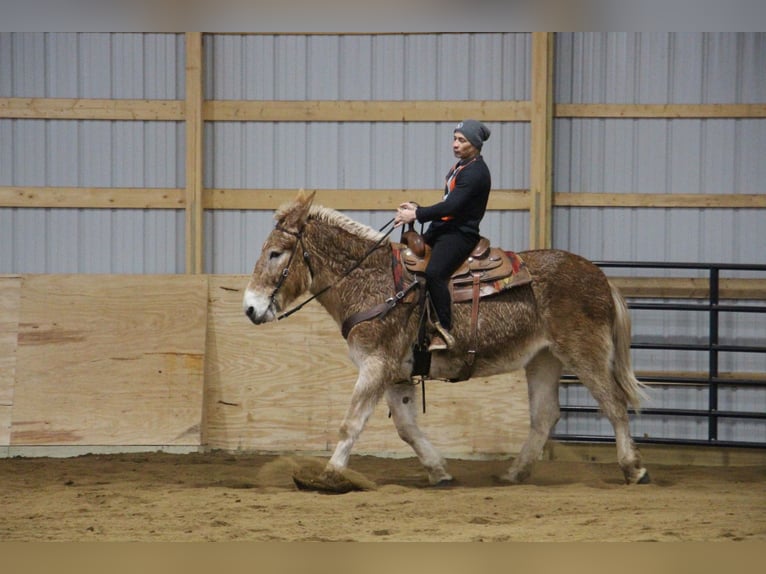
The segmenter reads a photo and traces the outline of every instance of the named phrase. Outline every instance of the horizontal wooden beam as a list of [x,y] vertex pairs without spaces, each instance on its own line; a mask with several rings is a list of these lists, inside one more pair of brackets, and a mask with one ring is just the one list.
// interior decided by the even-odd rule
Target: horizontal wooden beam
[[[55,208],[87,208],[180,209],[186,207],[182,188],[108,188],[0,186],[0,207]],[[561,207],[718,208],[737,208],[766,209],[766,194],[620,194],[598,193],[555,193],[554,206]],[[317,202],[343,210],[387,210],[407,199],[423,204],[435,203],[441,198],[441,191],[432,189],[357,189],[329,190],[317,189]],[[297,194],[295,189],[216,189],[203,189],[203,209],[242,210],[272,210],[294,199]],[[488,209],[494,211],[530,210],[530,191],[522,189],[496,189],[491,192]]]
[[0,207],[47,208],[120,208],[143,209],[183,209],[185,204],[184,190],[179,188],[88,188],[66,187],[16,187],[0,186]]
[[587,103],[583,104],[555,104],[554,109],[554,115],[559,118],[569,117],[574,118],[642,118],[687,119],[766,118],[766,104],[598,104]]
[[[436,203],[441,199],[442,191],[430,189],[411,189],[325,190],[305,190],[316,191],[316,203],[341,210],[394,210],[396,206],[405,201],[414,201],[424,205]],[[203,206],[207,209],[260,210],[271,210],[295,199],[298,191],[281,189],[205,189]],[[488,206],[488,210],[529,210],[529,190],[492,190]]]
[[497,101],[493,100],[471,101],[441,101],[423,100],[419,101],[335,100],[291,101],[270,101],[217,100],[204,102],[203,116],[206,121],[321,122],[454,122],[469,116],[482,121],[513,122],[525,122],[531,119],[531,106],[529,101]]
[[667,194],[645,193],[571,193],[559,192],[554,194],[554,206],[559,207],[632,207],[655,208],[766,208],[766,194]]
[[21,119],[68,119],[91,120],[133,120],[156,121],[182,121],[184,117],[184,102],[177,100],[145,100],[89,99],[37,98],[0,98],[0,118]]
[[[704,299],[709,298],[709,280],[704,278],[617,277],[609,277],[611,281],[618,287],[623,295],[627,297],[670,299]],[[766,279],[743,279],[721,278],[719,288],[719,295],[720,299],[766,300]]]
[[[455,121],[468,116],[484,121],[509,122],[527,122],[531,120],[531,102],[518,100],[511,101],[491,100],[421,100],[407,101],[375,100],[207,100],[203,106],[204,121],[270,121],[383,122],[426,122]],[[146,121],[183,121],[185,117],[185,102],[181,100],[101,99],[76,98],[0,98],[0,118],[13,119],[141,120]],[[554,104],[554,116],[558,118],[711,119],[766,118],[766,104]]]

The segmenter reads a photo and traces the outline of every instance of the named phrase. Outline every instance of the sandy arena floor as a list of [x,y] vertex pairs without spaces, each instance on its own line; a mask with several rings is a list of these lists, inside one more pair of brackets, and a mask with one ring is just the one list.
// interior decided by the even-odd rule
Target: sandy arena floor
[[508,466],[508,461],[449,461],[456,485],[448,488],[430,488],[416,459],[391,459],[357,456],[351,458],[351,468],[376,484],[376,490],[335,494],[301,491],[294,486],[292,476],[296,469],[316,467],[318,459],[217,453],[177,455],[161,453],[81,456],[73,458],[0,458],[0,541],[535,541],[766,541],[766,467],[649,466],[654,484],[643,486],[625,486],[617,464],[555,461],[539,462],[528,485],[500,486],[492,479]]

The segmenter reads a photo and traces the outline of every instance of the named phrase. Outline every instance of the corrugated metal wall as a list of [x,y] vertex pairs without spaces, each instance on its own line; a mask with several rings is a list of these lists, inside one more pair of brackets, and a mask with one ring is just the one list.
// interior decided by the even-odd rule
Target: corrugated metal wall
[[[509,99],[529,99],[530,38],[528,34],[426,34],[422,35],[274,35],[205,37],[206,97],[218,99]],[[206,185],[213,187],[282,188],[437,188],[452,159],[449,146],[452,124],[404,123],[293,123],[217,122],[206,127]],[[762,193],[766,177],[766,124],[763,120],[561,119],[555,121],[554,192]],[[556,102],[563,103],[596,102],[675,103],[758,103],[766,100],[766,34],[628,33],[557,34],[556,59]],[[183,183],[183,126],[174,122],[141,122],[0,120],[0,185],[182,187]],[[182,34],[55,34],[1,33],[0,38],[0,97],[184,98]],[[176,272],[182,269],[183,219],[179,213],[160,211],[47,210],[1,209],[0,272]],[[554,245],[597,259],[761,262],[766,241],[757,210],[739,209],[559,208],[555,208]],[[207,214],[206,271],[234,274],[249,269],[270,221],[270,214],[219,212]],[[491,124],[494,134],[484,150],[497,188],[528,188],[529,129],[526,123]],[[496,242],[517,250],[528,246],[528,214],[509,212],[488,215],[484,230]],[[355,212],[353,216],[374,226],[386,220],[388,214]]]
[[[182,187],[184,175],[184,129],[179,122],[57,120],[20,120],[0,119],[0,185],[98,187]],[[0,97],[172,99],[184,98],[184,59],[183,34],[0,33]],[[169,210],[33,209],[0,208],[0,273],[183,273],[184,261],[184,213]]]
[[[530,98],[531,39],[529,34],[431,34],[427,35],[281,36],[206,36],[206,99],[320,100],[524,100]],[[227,188],[392,189],[438,188],[454,159],[451,152],[452,123],[263,123],[217,122],[207,130],[206,186]],[[207,243],[206,270],[215,273],[239,273],[251,268],[272,225],[271,214],[221,211],[206,214]],[[497,188],[514,189],[529,187],[529,126],[525,123],[490,123],[493,134],[483,151]],[[528,245],[529,222],[527,212],[494,212],[487,216],[482,230],[497,243],[521,249]],[[392,212],[354,212],[349,215],[378,229],[392,216]]]
[[[205,96],[210,99],[525,100],[530,98],[531,39],[529,34],[473,34],[359,35],[209,35],[204,37]],[[450,149],[452,123],[302,123],[214,122],[205,127],[205,186],[225,188],[340,189],[437,188],[453,160]],[[554,191],[621,193],[765,193],[766,120],[577,119],[558,118],[554,127]],[[766,33],[564,33],[556,35],[556,103],[766,103]],[[0,185],[184,187],[184,136],[182,124],[167,122],[0,120]],[[184,37],[176,34],[50,34],[0,33],[0,97],[140,98],[183,99]],[[113,210],[0,208],[0,273],[112,272],[117,273],[175,273],[184,271],[184,213],[171,210]],[[741,209],[571,208],[554,209],[554,245],[596,260],[702,261],[765,263],[766,241],[762,211]],[[205,272],[248,273],[272,224],[271,212],[206,211]],[[496,188],[529,188],[529,126],[525,123],[492,123],[493,136],[484,148]],[[672,313],[651,313],[634,318],[636,335],[705,337],[707,319]],[[490,212],[482,228],[494,243],[519,251],[529,246],[529,220],[527,212]],[[634,354],[638,369],[705,370],[706,357],[655,351]],[[721,321],[725,333],[741,338],[763,340],[762,318],[729,316]],[[764,356],[722,356],[721,370],[766,372]],[[697,390],[674,389],[657,396],[658,406],[705,403]],[[701,421],[659,421],[642,418],[656,436],[667,425],[692,438],[701,432]],[[764,394],[738,391],[723,400],[766,411]],[[392,212],[352,212],[351,217],[380,228]],[[766,429],[739,422],[731,433],[765,440]],[[563,424],[575,431],[604,423],[570,416]],[[580,389],[563,389],[565,401],[577,401]]]
[[[766,181],[766,121],[759,119],[560,119],[555,121],[554,184],[555,192],[648,193],[748,193],[763,194]],[[556,95],[557,103],[766,103],[766,34],[636,33],[557,34]],[[765,263],[766,232],[762,228],[762,211],[738,209],[555,208],[554,244],[595,260],[666,261]]]

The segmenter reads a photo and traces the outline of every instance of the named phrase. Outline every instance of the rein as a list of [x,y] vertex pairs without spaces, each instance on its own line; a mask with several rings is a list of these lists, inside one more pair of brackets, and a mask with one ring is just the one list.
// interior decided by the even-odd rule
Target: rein
[[[333,287],[337,285],[355,270],[376,250],[380,247],[383,242],[393,231],[394,227],[391,227],[359,260],[346,271],[341,276],[336,282],[326,286],[316,293],[298,305],[289,310],[284,312],[277,316],[278,321],[288,317],[300,310],[309,303],[323,294]],[[276,229],[293,236],[299,240],[291,253],[290,257],[286,266],[270,297],[271,304],[274,304],[276,295],[284,283],[287,277],[299,243],[303,252],[303,258],[309,270],[310,275],[313,279],[314,273],[310,263],[310,255],[303,242],[303,233],[305,226],[297,233],[281,227],[277,224]],[[377,231],[381,232],[388,227],[395,221],[393,217]]]

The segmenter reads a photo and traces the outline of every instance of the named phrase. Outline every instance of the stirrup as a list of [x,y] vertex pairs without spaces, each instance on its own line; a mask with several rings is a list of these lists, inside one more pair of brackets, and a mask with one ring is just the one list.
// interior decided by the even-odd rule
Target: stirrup
[[436,329],[437,333],[432,336],[430,345],[429,346],[429,351],[444,350],[451,349],[455,343],[454,337],[437,321],[434,324],[434,328]]
[[448,346],[446,342],[439,334],[436,334],[431,337],[431,340],[428,349],[429,352],[448,350]]

